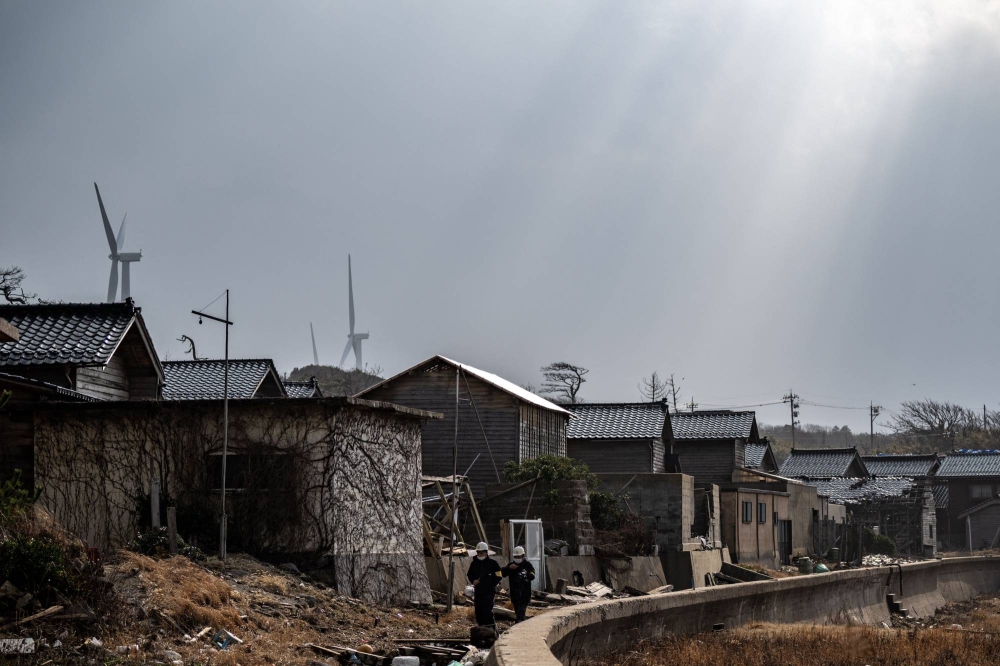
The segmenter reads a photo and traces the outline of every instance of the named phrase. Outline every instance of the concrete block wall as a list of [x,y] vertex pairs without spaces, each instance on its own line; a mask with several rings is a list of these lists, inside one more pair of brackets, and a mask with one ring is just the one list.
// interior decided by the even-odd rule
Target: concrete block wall
[[894,567],[851,570],[640,597],[603,601],[555,610],[512,628],[500,637],[487,662],[493,666],[550,666],[591,663],[633,642],[661,637],[666,634],[687,634],[711,630],[715,624],[722,624],[728,629],[755,622],[834,624],[854,623],[873,625],[889,620],[885,591],[898,592],[898,575],[902,571],[903,603],[920,615],[927,615],[945,603],[962,600],[1000,589],[1000,558],[968,557],[901,565],[901,569]]
[[546,482],[540,481],[536,484],[523,487],[492,499],[491,496],[518,485],[513,483],[487,484],[486,498],[479,502],[478,509],[490,543],[498,546],[501,542],[499,525],[501,520],[524,519],[542,519],[546,539],[558,539],[567,541],[571,555],[593,555],[594,531],[590,519],[590,509],[586,481],[566,481]]
[[598,474],[599,489],[606,492],[627,495],[629,507],[643,518],[647,528],[655,533],[656,542],[661,552],[690,549],[700,542],[691,535],[691,529],[695,522],[694,478],[685,474],[646,473],[642,474]]

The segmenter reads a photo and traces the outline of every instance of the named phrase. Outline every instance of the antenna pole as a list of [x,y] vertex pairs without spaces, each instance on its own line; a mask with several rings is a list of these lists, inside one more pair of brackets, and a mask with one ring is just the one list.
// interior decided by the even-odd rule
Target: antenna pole
[[452,610],[454,593],[455,567],[454,558],[455,542],[457,527],[458,492],[457,473],[458,445],[458,424],[460,377],[460,366],[456,366],[455,416],[454,423],[453,469],[451,540],[451,546],[449,552],[449,588],[447,608],[448,613]]
[[[228,411],[229,393],[228,389],[229,383],[229,327],[227,323],[225,330],[224,391],[223,449],[222,466],[222,485],[221,508],[220,539],[220,558],[224,566],[227,555],[227,525],[226,502],[226,477],[228,446]],[[229,290],[226,289],[226,320],[229,321]]]

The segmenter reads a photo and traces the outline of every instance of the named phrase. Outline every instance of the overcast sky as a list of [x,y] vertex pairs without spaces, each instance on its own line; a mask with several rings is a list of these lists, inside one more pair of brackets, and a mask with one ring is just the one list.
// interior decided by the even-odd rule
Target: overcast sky
[[[562,359],[591,368],[582,395],[590,401],[635,400],[639,379],[654,369],[682,378],[683,396],[705,406],[773,402],[790,388],[815,403],[855,406],[929,397],[1000,408],[1000,262],[1000,4],[995,0],[812,2],[410,2],[0,2],[0,264],[24,267],[30,289],[51,300],[102,301],[111,264],[92,183],[97,180],[115,226],[128,211],[127,250],[144,252],[131,285],[162,357],[182,358],[181,334],[194,336],[203,355],[222,356],[222,327],[198,324],[189,311],[232,289],[233,357],[272,357],[281,372],[310,363],[309,321],[315,324],[322,363],[339,362],[347,331],[347,254],[353,254],[358,329],[370,331],[364,359],[392,374],[438,352],[516,380],[539,385],[541,365]],[[802,421],[867,429],[867,411],[803,406]],[[787,423],[787,407],[758,407],[763,422]]]

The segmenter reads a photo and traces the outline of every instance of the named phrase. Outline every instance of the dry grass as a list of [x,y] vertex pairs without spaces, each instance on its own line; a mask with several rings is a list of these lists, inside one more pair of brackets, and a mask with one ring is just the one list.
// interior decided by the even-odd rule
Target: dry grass
[[1000,658],[1000,638],[989,634],[951,631],[941,628],[926,630],[909,630],[841,627],[789,626],[765,626],[687,637],[672,637],[655,644],[639,646],[637,650],[617,654],[599,664],[631,664],[639,666],[856,666],[869,664],[873,666],[995,666]]

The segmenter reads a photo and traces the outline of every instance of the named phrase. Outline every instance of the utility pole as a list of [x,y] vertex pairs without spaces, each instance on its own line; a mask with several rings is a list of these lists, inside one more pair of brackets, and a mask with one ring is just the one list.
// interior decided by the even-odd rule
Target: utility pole
[[229,319],[229,289],[225,291],[226,299],[226,309],[225,318],[221,318],[198,311],[192,310],[192,313],[199,316],[199,324],[203,323],[201,318],[207,318],[225,324],[224,392],[223,439],[222,461],[221,468],[221,507],[219,555],[224,567],[227,554],[227,525],[226,502],[226,477],[228,445],[229,359],[228,351],[229,335],[229,326],[234,325]]
[[870,454],[874,454],[874,446],[873,442],[874,438],[874,421],[880,413],[882,409],[882,406],[876,406],[872,401],[870,404],[870,448],[868,452]]
[[795,448],[795,427],[798,422],[796,419],[799,413],[798,410],[800,405],[799,402],[800,397],[797,395],[790,389],[787,395],[783,396],[782,401],[788,403],[790,406],[792,438],[792,448]]
[[695,409],[698,405],[698,404],[694,402],[693,396],[692,395],[691,401],[688,406],[690,410],[691,413],[694,413]]
[[458,422],[459,412],[460,366],[456,366],[456,381],[453,459],[453,476],[451,524],[451,546],[449,550],[449,588],[447,608],[447,612],[451,612],[453,604],[455,572],[454,555],[457,526],[458,493],[457,474],[458,446]]

